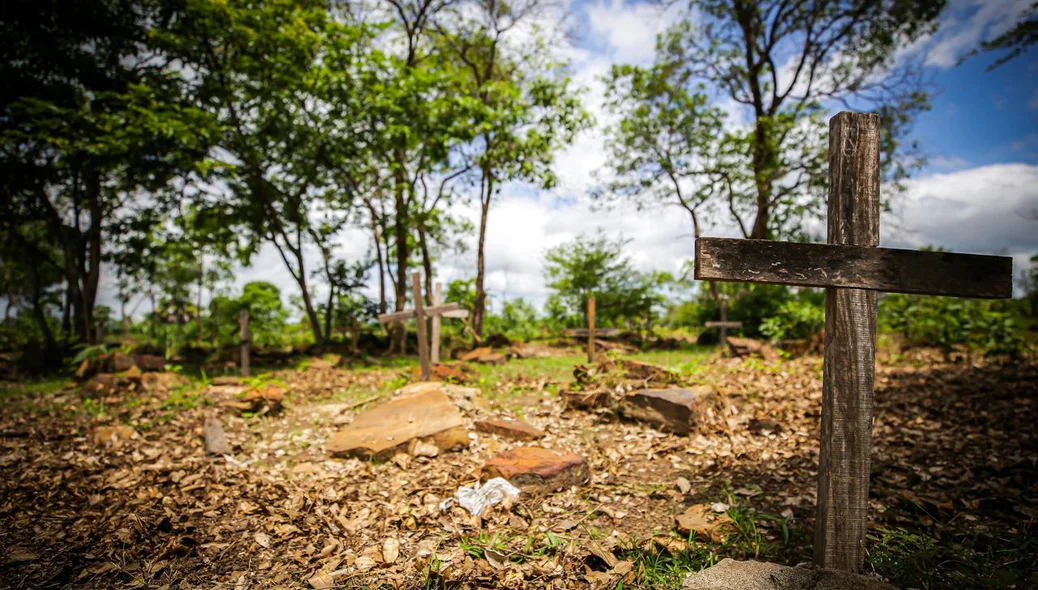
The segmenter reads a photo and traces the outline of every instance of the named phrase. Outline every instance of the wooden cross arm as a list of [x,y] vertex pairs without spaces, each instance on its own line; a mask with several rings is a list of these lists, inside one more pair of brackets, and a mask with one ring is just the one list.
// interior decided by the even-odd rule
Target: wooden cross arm
[[[467,310],[461,309],[459,303],[454,302],[446,304],[422,308],[423,316],[433,316],[440,315],[446,317],[464,317],[468,314]],[[380,323],[388,323],[405,321],[416,317],[416,311],[413,309],[381,315],[377,317]],[[465,315],[455,315],[462,311]]]
[[840,245],[797,243],[759,240],[716,238],[698,238],[696,242],[694,274],[696,280],[716,280],[821,287],[840,287],[892,292],[982,298],[1007,298],[1012,296],[1012,258],[1006,257]]
[[708,321],[704,323],[704,327],[709,328],[742,328],[743,325],[741,321]]
[[[596,337],[605,337],[616,336],[620,334],[620,330],[617,328],[596,328],[595,333]],[[568,329],[564,330],[564,335],[568,337],[585,337],[589,335],[589,330],[586,328],[578,328],[576,329]]]

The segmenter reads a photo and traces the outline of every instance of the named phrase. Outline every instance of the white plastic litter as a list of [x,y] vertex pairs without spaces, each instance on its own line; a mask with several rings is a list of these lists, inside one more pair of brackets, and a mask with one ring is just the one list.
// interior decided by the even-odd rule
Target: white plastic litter
[[481,486],[478,482],[473,487],[461,486],[456,492],[454,497],[443,501],[439,507],[441,511],[447,509],[456,502],[460,506],[473,515],[479,515],[488,507],[504,503],[510,505],[520,495],[520,490],[501,477],[491,479]]

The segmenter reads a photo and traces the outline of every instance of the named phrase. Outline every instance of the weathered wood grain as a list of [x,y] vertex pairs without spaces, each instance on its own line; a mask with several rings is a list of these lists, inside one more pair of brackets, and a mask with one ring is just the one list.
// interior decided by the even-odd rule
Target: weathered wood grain
[[1012,258],[1008,257],[879,248],[855,245],[795,243],[759,240],[716,238],[699,238],[696,242],[695,275],[696,280],[719,280],[821,287],[840,287],[892,292],[984,298],[1006,298],[1012,296]]
[[[439,363],[441,319],[439,314],[431,316],[431,339],[430,362],[434,365]],[[440,304],[442,300],[442,283],[436,282],[433,297],[431,302],[433,307]]]
[[427,332],[426,327],[427,316],[423,309],[423,304],[421,288],[420,274],[416,272],[411,275],[412,283],[412,292],[415,306],[414,310],[416,319],[418,347],[420,366],[420,378],[424,381],[429,379],[430,375],[429,343],[427,339]]
[[596,311],[595,306],[595,297],[592,295],[588,297],[587,304],[588,336],[587,350],[588,360],[589,363],[594,362],[595,344],[595,340],[596,336],[595,331],[595,315]]
[[[826,292],[826,321],[818,492],[814,562],[821,568],[858,572],[863,565],[866,541],[875,362],[876,307],[878,294],[874,291],[829,287]],[[843,112],[830,119],[828,243],[873,248],[879,243],[879,116]]]
[[[589,330],[586,328],[574,328],[572,329],[565,329],[563,333],[564,336],[574,338],[581,338],[589,336]],[[620,334],[620,329],[616,328],[595,328],[595,337],[600,338],[616,336]]]
[[[452,318],[465,317],[468,315],[468,311],[460,308],[460,304],[456,302],[449,303],[427,307],[423,311],[426,316],[435,316],[439,315]],[[381,323],[387,323],[400,322],[416,318],[416,313],[415,309],[411,309],[379,315],[377,320]]]
[[704,327],[709,328],[721,328],[725,329],[732,328],[740,328],[744,325],[739,321],[708,321],[704,323]]

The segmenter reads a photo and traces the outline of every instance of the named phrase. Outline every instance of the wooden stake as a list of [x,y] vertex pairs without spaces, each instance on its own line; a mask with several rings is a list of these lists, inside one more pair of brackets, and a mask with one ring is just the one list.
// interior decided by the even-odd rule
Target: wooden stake
[[587,305],[588,327],[588,343],[587,347],[588,361],[590,363],[594,362],[595,348],[595,299],[594,295],[588,296]]
[[421,380],[428,380],[430,375],[429,350],[429,345],[426,332],[426,323],[427,319],[424,314],[421,287],[420,274],[416,272],[411,275],[416,318],[418,347]]
[[241,368],[241,375],[247,378],[250,374],[250,360],[249,356],[250,350],[250,336],[248,327],[249,315],[247,310],[241,310],[239,314],[240,337],[241,343],[241,352],[240,356]]
[[[727,295],[722,294],[720,298],[720,320],[722,323],[727,322]],[[720,329],[720,341],[722,349],[727,346],[727,326],[722,325]]]
[[[835,287],[826,289],[826,323],[818,494],[814,561],[818,567],[856,572],[861,569],[865,557],[872,426],[877,292]],[[876,247],[879,241],[880,179],[879,154],[879,116],[842,112],[830,120],[830,178],[828,212],[828,243]]]
[[[431,319],[431,364],[435,365],[440,362],[440,349],[441,315],[434,315]],[[437,282],[435,286],[432,305],[437,306],[442,303],[442,283]]]
[[351,351],[352,355],[357,356],[359,353],[359,336],[360,326],[358,318],[353,318],[352,326],[351,343]]

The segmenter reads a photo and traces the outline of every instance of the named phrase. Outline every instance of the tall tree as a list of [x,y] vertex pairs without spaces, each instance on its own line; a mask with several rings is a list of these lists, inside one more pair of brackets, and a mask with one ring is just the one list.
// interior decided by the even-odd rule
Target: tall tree
[[0,215],[6,230],[25,247],[43,254],[47,250],[22,231],[38,220],[47,228],[36,237],[60,246],[61,261],[47,257],[48,263],[62,265],[77,338],[86,342],[94,339],[93,310],[98,291],[107,242],[116,219],[159,208],[172,180],[190,173],[205,154],[213,128],[205,114],[187,106],[179,76],[153,64],[155,54],[150,35],[152,28],[173,18],[174,9],[156,0],[98,0],[90,2],[44,2],[30,10],[10,10],[0,20],[5,42],[0,49],[0,76],[6,81],[0,95],[0,170],[3,176]]
[[[831,106],[852,104],[877,111],[883,119],[883,163],[889,180],[902,179],[907,170],[904,138],[916,113],[929,106],[919,70],[914,64],[896,63],[898,49],[932,31],[944,3],[925,0],[765,0],[695,0],[689,3],[690,17],[660,37],[655,65],[651,68],[615,67],[609,79],[613,112],[622,120],[607,133],[615,154],[625,157],[615,165],[616,184],[600,196],[625,198],[659,191],[658,178],[674,184],[669,174],[688,181],[688,189],[671,201],[694,211],[716,209],[736,224],[745,237],[762,239],[799,234],[804,216],[819,214],[823,198],[825,138],[824,112]],[[718,132],[719,106],[731,104],[735,123]],[[674,116],[682,104],[692,104],[697,118]]]
[[562,64],[555,62],[544,39],[516,43],[508,36],[527,20],[540,16],[547,4],[541,0],[476,0],[474,10],[461,12],[451,30],[441,30],[444,40],[454,53],[459,67],[466,74],[468,92],[481,108],[475,140],[463,148],[465,171],[474,170],[477,176],[480,217],[477,242],[476,296],[472,316],[472,326],[477,335],[482,335],[486,306],[485,273],[485,247],[489,211],[493,198],[507,182],[516,180],[529,182],[542,188],[550,188],[557,182],[551,167],[555,153],[573,140],[576,134],[590,123],[590,117],[582,107]]
[[366,68],[377,67],[379,54],[370,47],[372,31],[366,26],[334,18],[327,0],[290,1],[204,0],[191,3],[183,19],[171,25],[161,39],[169,52],[191,66],[190,81],[199,104],[219,120],[224,131],[214,157],[220,159],[227,191],[210,190],[199,199],[203,213],[247,233],[255,241],[272,245],[299,288],[304,311],[316,342],[325,339],[310,283],[311,263],[306,252],[314,240],[330,240],[345,224],[353,194],[335,190],[334,170],[355,146],[352,138],[360,133],[347,123],[364,108]]

